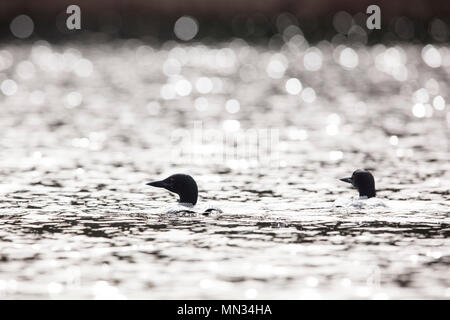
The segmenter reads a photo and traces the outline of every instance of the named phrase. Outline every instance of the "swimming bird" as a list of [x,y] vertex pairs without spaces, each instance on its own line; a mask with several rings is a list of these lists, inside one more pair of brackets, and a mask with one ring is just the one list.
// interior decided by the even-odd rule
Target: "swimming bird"
[[354,171],[351,177],[341,178],[340,180],[345,182],[350,183],[359,191],[360,198],[369,198],[376,197],[375,184],[374,178],[372,174],[368,171],[359,169]]
[[[198,189],[197,184],[193,178],[189,175],[183,174],[174,174],[163,180],[147,183],[147,185],[163,188],[179,195],[179,205],[183,207],[168,208],[167,213],[176,214],[201,214],[207,216],[211,214],[219,214],[224,212],[220,209],[210,205],[206,207],[202,206],[194,208],[197,203],[198,195]],[[190,209],[186,209],[187,206]]]
[[155,187],[163,188],[167,190],[175,193],[179,195],[179,204],[190,207],[194,206],[197,202],[198,194],[198,188],[196,183],[194,179],[190,175],[182,174],[174,174],[163,180],[147,183],[147,185]]

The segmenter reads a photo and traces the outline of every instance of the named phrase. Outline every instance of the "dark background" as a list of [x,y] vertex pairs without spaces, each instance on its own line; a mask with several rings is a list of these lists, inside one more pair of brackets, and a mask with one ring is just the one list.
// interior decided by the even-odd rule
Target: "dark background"
[[[201,27],[196,39],[240,37],[250,39],[259,39],[274,35],[279,32],[276,21],[280,13],[287,13],[300,26],[307,40],[319,40],[331,38],[335,33],[333,26],[333,17],[337,12],[345,11],[352,15],[358,24],[365,25],[366,10],[369,5],[377,4],[381,9],[382,29],[371,32],[370,42],[399,40],[404,41],[447,41],[447,39],[436,39],[429,35],[429,22],[437,18],[449,24],[450,8],[450,1],[430,0],[401,0],[397,1],[349,0],[340,1],[330,0],[205,0],[167,0],[163,1],[149,0],[47,0],[33,1],[27,0],[11,1],[1,0],[0,5],[0,37],[13,39],[8,27],[11,20],[19,14],[29,15],[35,23],[34,36],[51,40],[67,40],[67,33],[73,33],[74,37],[84,36],[86,32],[99,32],[114,37],[143,37],[148,36],[167,39],[173,37],[173,24],[181,15],[191,15],[199,21]],[[65,30],[66,8],[72,4],[80,5],[82,13],[82,31],[72,32]],[[407,19],[406,21],[414,25],[414,33],[410,38],[398,37],[395,32],[395,25],[399,18]]]

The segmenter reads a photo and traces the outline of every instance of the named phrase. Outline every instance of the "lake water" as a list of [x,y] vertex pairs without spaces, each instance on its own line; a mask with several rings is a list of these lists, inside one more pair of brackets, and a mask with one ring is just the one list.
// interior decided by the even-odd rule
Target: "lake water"
[[[27,298],[230,299],[357,299],[450,298],[450,115],[449,102],[450,47],[410,45],[344,47],[323,42],[313,45],[296,37],[278,50],[238,40],[225,43],[181,45],[169,41],[160,46],[143,43],[138,40],[52,44],[41,41],[26,44],[2,43],[0,50],[0,298]],[[199,208],[215,206],[224,212],[205,216],[201,214],[167,214],[168,209],[176,204],[176,195],[144,184],[177,172],[192,174],[199,186]],[[374,173],[378,197],[386,206],[354,202],[358,192],[339,180],[361,167]]]

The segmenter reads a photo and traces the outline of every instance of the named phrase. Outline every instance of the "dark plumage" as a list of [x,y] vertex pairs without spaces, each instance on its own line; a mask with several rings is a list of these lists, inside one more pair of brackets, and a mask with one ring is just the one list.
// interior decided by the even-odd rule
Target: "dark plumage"
[[339,179],[342,181],[352,184],[359,192],[360,197],[368,197],[366,198],[376,197],[375,184],[374,178],[372,174],[368,171],[359,169],[354,171],[351,177]]
[[196,183],[194,179],[190,175],[182,174],[174,174],[163,180],[147,183],[147,185],[163,188],[167,190],[175,193],[179,195],[179,203],[186,203],[194,205],[197,203],[198,193],[198,188]]

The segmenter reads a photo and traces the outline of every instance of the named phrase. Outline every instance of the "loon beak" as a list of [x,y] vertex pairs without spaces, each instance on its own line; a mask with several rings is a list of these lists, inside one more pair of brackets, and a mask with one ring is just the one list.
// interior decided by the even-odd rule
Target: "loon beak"
[[154,186],[152,187],[167,188],[169,186],[164,180],[160,181],[156,181],[148,183],[145,185]]
[[344,182],[351,183],[352,185],[352,178],[350,177],[346,177],[348,178],[344,178],[338,179]]

